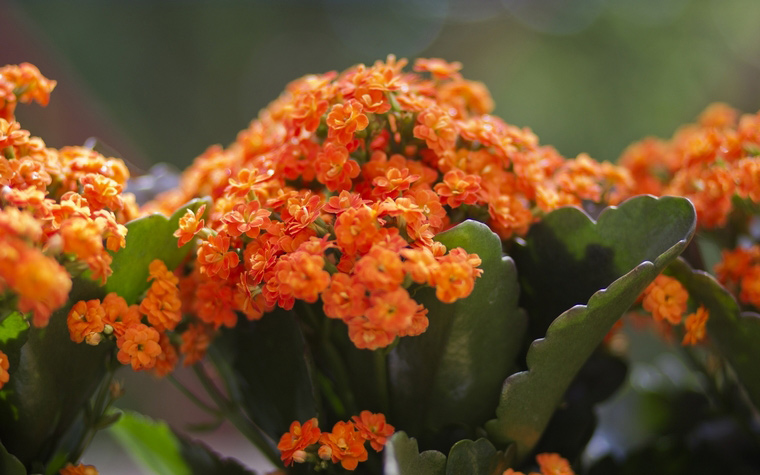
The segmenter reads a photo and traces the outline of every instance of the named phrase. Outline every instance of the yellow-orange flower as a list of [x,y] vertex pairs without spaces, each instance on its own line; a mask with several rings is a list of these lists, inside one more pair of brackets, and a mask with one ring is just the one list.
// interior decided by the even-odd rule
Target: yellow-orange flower
[[674,278],[663,275],[659,275],[644,291],[642,304],[643,308],[652,314],[656,321],[666,320],[671,324],[675,325],[681,322],[683,314],[686,310],[689,296],[687,292],[680,282]]
[[129,327],[122,336],[117,339],[117,344],[119,351],[116,358],[123,364],[131,364],[133,370],[151,369],[155,364],[157,358],[161,353],[161,347],[159,344],[159,334],[155,329],[143,324],[138,323]]
[[687,316],[684,324],[686,331],[682,341],[682,345],[693,345],[704,340],[706,333],[706,324],[709,317],[709,311],[704,306],[700,306],[696,312]]
[[204,226],[206,222],[202,218],[206,208],[206,204],[202,204],[194,214],[192,210],[187,209],[185,215],[182,216],[179,221],[179,227],[173,234],[173,236],[178,238],[178,247],[181,247],[188,243]]

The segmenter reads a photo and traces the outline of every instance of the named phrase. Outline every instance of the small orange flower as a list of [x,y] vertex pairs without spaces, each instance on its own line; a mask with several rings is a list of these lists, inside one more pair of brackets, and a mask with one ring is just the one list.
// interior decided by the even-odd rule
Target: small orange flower
[[232,211],[225,214],[222,218],[222,222],[225,224],[227,232],[230,236],[237,237],[245,234],[248,238],[255,239],[263,229],[269,224],[269,217],[271,213],[269,210],[262,209],[258,201],[251,201],[246,203],[241,203],[235,206]]
[[704,306],[700,306],[695,313],[688,315],[685,320],[685,325],[686,333],[682,341],[682,345],[693,345],[704,340],[706,333],[706,324],[709,317],[709,311]]
[[9,380],[9,361],[7,355],[0,350],[0,390]]
[[206,208],[204,203],[194,214],[191,209],[187,209],[185,215],[182,216],[179,221],[179,227],[173,234],[173,236],[178,238],[178,247],[182,247],[192,239],[204,226],[206,222],[202,218]]
[[418,58],[415,62],[413,70],[421,72],[430,72],[435,79],[440,79],[456,78],[460,77],[459,72],[463,65],[459,62],[452,62],[450,63],[438,58]]
[[334,425],[332,432],[322,433],[319,439],[321,446],[319,450],[320,457],[324,459],[331,459],[334,464],[340,462],[343,468],[351,471],[355,470],[359,463],[367,460],[368,454],[364,444],[365,440],[357,430],[353,423],[340,421]]
[[320,440],[321,432],[318,428],[318,422],[316,418],[312,418],[301,425],[297,420],[291,423],[289,431],[282,436],[277,447],[281,452],[281,459],[287,467],[294,463],[294,453],[298,451],[302,451],[312,444],[316,444]]
[[81,463],[76,465],[69,463],[59,471],[59,475],[97,475],[99,473],[95,467],[91,465],[85,465]]
[[406,329],[411,326],[418,305],[415,300],[410,297],[406,289],[399,287],[394,290],[374,293],[370,296],[370,304],[365,313],[367,320],[374,326],[385,331],[392,333],[397,333]]
[[543,475],[575,475],[568,461],[560,456],[559,454],[553,453],[544,453],[536,455],[536,460],[539,465]]
[[226,279],[229,277],[231,270],[237,266],[239,262],[239,257],[236,252],[230,250],[230,238],[227,234],[221,233],[215,236],[210,236],[207,241],[203,241],[197,252],[197,260],[200,266],[200,271],[210,277],[217,276],[222,279]]
[[361,103],[352,99],[343,104],[335,104],[330,111],[327,118],[328,134],[328,138],[335,141],[340,144],[347,145],[352,141],[355,132],[364,130],[368,126],[369,121],[363,110]]
[[173,371],[178,361],[178,357],[176,349],[169,338],[165,333],[161,333],[158,344],[161,348],[161,353],[157,356],[153,371],[157,377],[162,378]]
[[209,326],[197,323],[191,323],[181,335],[182,343],[180,347],[180,351],[184,356],[183,366],[189,366],[203,359],[211,342],[212,336],[212,330]]
[[331,318],[349,319],[364,315],[368,302],[365,296],[366,289],[363,285],[344,273],[339,272],[332,275],[329,287],[322,292],[321,297],[323,303],[325,315]]
[[378,452],[382,450],[387,440],[394,432],[395,428],[386,422],[385,415],[381,413],[374,414],[366,410],[361,412],[359,416],[353,416],[352,419],[361,436],[366,440],[370,441],[372,448]]
[[417,119],[418,123],[413,130],[413,136],[425,141],[428,147],[441,157],[445,152],[454,148],[457,136],[457,130],[451,117],[445,112],[437,108],[431,107],[420,113]]
[[360,168],[357,162],[349,157],[349,153],[345,146],[338,144],[328,142],[324,147],[322,151],[317,154],[315,165],[317,179],[327,187],[331,191],[341,191],[350,190],[352,186],[352,180],[358,176],[360,172]]
[[643,308],[652,314],[656,321],[666,320],[673,325],[680,323],[684,312],[686,311],[687,303],[689,296],[687,291],[678,280],[664,275],[660,275],[645,289],[642,304]]
[[358,317],[347,321],[349,338],[358,349],[364,349],[375,350],[379,348],[384,348],[390,345],[396,338],[396,333],[388,331],[376,325],[363,317]]
[[739,297],[742,301],[750,304],[760,309],[760,265],[754,265],[748,269],[742,278],[741,283],[741,289]]
[[151,369],[156,363],[156,359],[161,353],[161,347],[159,344],[159,334],[155,329],[143,324],[138,323],[129,327],[122,336],[117,339],[117,344],[119,351],[116,358],[123,364],[131,364],[133,370]]
[[403,282],[405,276],[403,264],[398,254],[379,245],[373,245],[369,252],[358,260],[355,265],[354,272],[357,279],[371,291],[391,291],[399,287]]
[[92,335],[101,333],[105,327],[105,310],[102,306],[100,300],[95,299],[87,301],[78,301],[71,309],[67,318],[67,323],[71,340],[77,343],[81,343],[86,339],[90,339]]
[[476,175],[467,175],[461,170],[455,169],[448,172],[444,175],[443,182],[435,185],[434,189],[436,193],[442,197],[446,198],[446,204],[452,208],[456,208],[464,204],[472,205],[480,201],[481,177]]
[[114,334],[117,338],[123,335],[127,328],[133,324],[140,323],[141,316],[139,310],[139,305],[128,306],[125,300],[116,293],[110,292],[103,300],[101,304],[105,312],[103,319],[104,324],[110,326]]

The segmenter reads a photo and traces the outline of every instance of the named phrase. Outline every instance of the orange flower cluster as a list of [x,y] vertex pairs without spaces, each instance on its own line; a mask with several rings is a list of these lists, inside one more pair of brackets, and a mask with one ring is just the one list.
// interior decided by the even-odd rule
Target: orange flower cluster
[[[540,472],[532,472],[528,475],[575,475],[568,461],[556,453],[543,453],[536,456],[536,461],[540,467]],[[505,475],[524,475],[523,472],[516,471],[512,469],[508,469],[502,473]]]
[[99,472],[97,470],[94,466],[81,464],[75,465],[69,463],[63,468],[59,471],[59,475],[98,475]]
[[327,460],[333,463],[340,463],[344,469],[352,471],[356,469],[359,462],[367,461],[368,455],[365,445],[367,441],[376,452],[382,451],[387,440],[395,431],[394,427],[387,423],[383,414],[376,414],[369,411],[362,411],[359,416],[353,416],[352,421],[340,421],[335,424],[331,432],[320,432],[316,418],[310,420],[301,425],[297,420],[290,425],[290,430],[281,437],[278,448],[281,452],[281,458],[287,467],[295,463],[311,462],[324,464]]
[[307,76],[294,82],[228,148],[211,147],[183,174],[180,186],[145,207],[168,214],[193,197],[210,196],[215,204],[207,211],[187,212],[176,233],[181,244],[195,240],[198,254],[190,274],[182,277],[181,287],[188,289],[187,311],[213,327],[236,325],[238,311],[253,320],[276,306],[290,310],[298,299],[312,304],[321,300],[326,316],[343,320],[356,347],[374,349],[389,346],[397,337],[418,335],[428,326],[427,310],[412,300],[410,285],[433,286],[440,301],[450,303],[469,295],[479,274],[480,259],[459,249],[447,249],[432,237],[469,216],[485,222],[504,239],[524,232],[542,214],[563,205],[579,205],[585,200],[616,202],[632,185],[626,171],[608,164],[600,164],[585,156],[567,161],[551,147],[541,146],[531,130],[516,128],[491,115],[492,101],[484,85],[461,78],[459,64],[435,59],[416,61],[414,74],[402,71],[407,62],[391,56],[370,66],[358,65],[344,72]]
[[721,261],[716,265],[714,270],[718,280],[727,288],[734,292],[742,303],[749,304],[760,310],[760,245],[755,245],[748,248],[739,248],[732,250],[723,250]]
[[704,340],[706,333],[706,324],[709,317],[709,312],[705,307],[700,305],[695,313],[689,314],[683,321],[683,316],[687,309],[689,294],[683,286],[677,279],[661,274],[648,286],[642,294],[642,307],[652,314],[656,322],[665,322],[674,326],[684,322],[685,334],[682,341],[682,345],[693,345]]
[[109,251],[124,247],[126,230],[122,224],[138,215],[133,196],[121,193],[130,173],[121,160],[108,158],[84,147],[68,147],[58,150],[46,147],[42,139],[30,136],[13,117],[17,102],[36,101],[45,106],[56,81],[45,79],[33,65],[26,64],[0,67],[0,291],[4,296],[4,301],[13,308],[32,315],[32,323],[38,327],[46,326],[52,312],[65,304],[72,285],[72,277],[86,272],[91,279],[104,282],[111,273]]
[[179,359],[178,351],[184,355],[184,365],[194,364],[202,358],[211,340],[211,330],[207,325],[192,323],[186,326],[180,334],[181,344],[175,344],[169,334],[176,329],[182,318],[179,282],[178,277],[167,269],[163,261],[156,259],[149,266],[148,281],[152,283],[139,304],[127,305],[126,301],[115,293],[110,293],[101,301],[96,299],[77,302],[69,312],[67,323],[72,341],[97,345],[105,338],[114,339],[118,348],[117,359],[123,364],[130,364],[134,370],[152,369],[157,376],[162,377],[173,371]]
[[687,125],[678,130],[670,141],[649,138],[630,146],[620,158],[620,163],[629,170],[635,181],[634,194],[675,195],[689,198],[695,205],[700,226],[709,229],[724,226],[733,207],[732,199],[736,196],[755,204],[760,203],[760,114],[739,116],[738,112],[726,105],[718,103],[710,106],[702,113],[697,124]]

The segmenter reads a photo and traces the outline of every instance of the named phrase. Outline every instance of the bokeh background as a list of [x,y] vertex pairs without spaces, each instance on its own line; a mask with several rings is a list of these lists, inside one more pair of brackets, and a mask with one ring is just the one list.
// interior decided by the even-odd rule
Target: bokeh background
[[[585,152],[600,160],[615,160],[629,143],[649,135],[669,137],[678,126],[692,121],[711,102],[724,101],[747,113],[760,110],[760,3],[756,0],[264,0],[253,1],[105,0],[0,0],[0,64],[30,61],[59,83],[47,108],[24,106],[17,111],[22,125],[54,147],[82,143],[91,136],[100,139],[109,154],[123,158],[137,175],[161,161],[182,169],[211,144],[228,144],[290,81],[305,74],[341,70],[359,62],[370,63],[391,53],[405,58],[436,57],[464,63],[463,76],[486,83],[496,103],[495,114],[516,125],[532,127],[544,143],[554,145],[566,157]],[[145,375],[133,376],[124,372],[129,393],[121,404],[165,417],[177,425],[202,420],[167,383],[158,383]],[[104,473],[138,473],[104,435],[84,459],[101,464]],[[257,457],[227,429],[212,435],[200,435],[214,446],[255,466]]]

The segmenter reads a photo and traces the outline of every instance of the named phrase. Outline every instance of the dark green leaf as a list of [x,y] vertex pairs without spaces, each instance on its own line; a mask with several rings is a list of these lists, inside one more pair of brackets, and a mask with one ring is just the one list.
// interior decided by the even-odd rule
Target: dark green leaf
[[[448,248],[461,247],[470,253],[476,253],[482,260],[483,273],[476,283],[471,295],[452,304],[444,304],[437,300],[433,289],[421,289],[414,297],[429,309],[429,327],[425,333],[417,337],[403,338],[389,356],[389,374],[391,386],[393,422],[419,437],[425,438],[425,445],[447,450],[455,440],[474,436],[474,430],[492,416],[504,380],[514,368],[526,326],[524,314],[517,307],[519,292],[514,263],[509,257],[503,257],[500,239],[486,226],[476,221],[467,221],[435,237]],[[442,439],[432,440],[426,434],[443,435]]]
[[706,272],[692,270],[688,264],[679,259],[669,267],[672,273],[686,288],[692,298],[707,308],[710,314],[707,324],[707,331],[711,340],[723,356],[727,359],[739,378],[756,408],[760,408],[760,373],[758,366],[760,359],[760,315],[749,312],[742,313],[738,304],[732,295],[718,282]]
[[6,450],[2,443],[0,443],[0,473],[4,475],[26,475],[27,472],[23,464],[14,456]]
[[224,356],[214,361],[229,366],[236,384],[239,401],[253,422],[276,441],[287,431],[294,420],[303,422],[318,415],[311,373],[312,364],[298,322],[293,313],[279,308],[263,316],[261,320],[253,322],[239,322],[235,329],[223,331],[214,343],[214,349]]
[[70,428],[106,374],[108,356],[114,347],[106,341],[96,347],[73,343],[70,338],[66,321],[70,305],[79,300],[102,297],[102,290],[89,280],[77,279],[69,298],[69,305],[54,312],[47,328],[29,328],[27,340],[18,353],[18,361],[11,370],[11,379],[0,391],[0,439],[7,449],[28,467],[34,462],[45,464],[56,450],[56,444]]
[[394,434],[388,441],[383,451],[384,457],[384,475],[444,475],[446,472],[446,457],[443,453],[431,450],[419,453],[417,441],[413,438],[409,438],[406,433],[402,431]]
[[[494,441],[505,443],[516,442],[518,459],[525,457],[536,444],[572,380],[612,326],[653,279],[684,250],[695,229],[695,215],[693,207],[686,199],[641,196],[623,203],[620,207],[606,209],[595,224],[587,215],[575,208],[564,208],[549,214],[528,233],[524,247],[515,251],[516,260],[525,284],[529,305],[543,320],[557,305],[541,302],[557,300],[572,307],[554,320],[549,327],[544,338],[533,342],[527,355],[528,371],[511,375],[505,383],[497,411],[497,419],[488,422],[486,428]],[[593,295],[585,295],[592,289],[597,289]]]
[[125,412],[119,420],[108,430],[145,471],[150,471],[158,475],[170,474],[175,475],[250,475],[253,473],[232,459],[223,459],[202,444],[188,440],[178,435],[164,422],[156,421],[134,412]]
[[501,475],[509,466],[509,461],[503,452],[498,452],[491,442],[486,439],[481,438],[476,441],[468,440],[461,440],[454,445],[449,453],[446,465],[446,475],[458,475],[462,474],[475,475]]
[[156,259],[162,259],[170,270],[175,268],[180,264],[192,247],[191,242],[179,249],[177,238],[172,235],[178,228],[180,219],[188,209],[195,211],[202,205],[206,203],[208,214],[211,204],[210,199],[194,199],[179,209],[168,219],[160,214],[149,215],[132,221],[126,225],[128,230],[125,247],[114,254],[111,266],[113,273],[109,278],[105,286],[106,292],[115,292],[124,298],[128,304],[133,304],[148,287],[149,264]]

